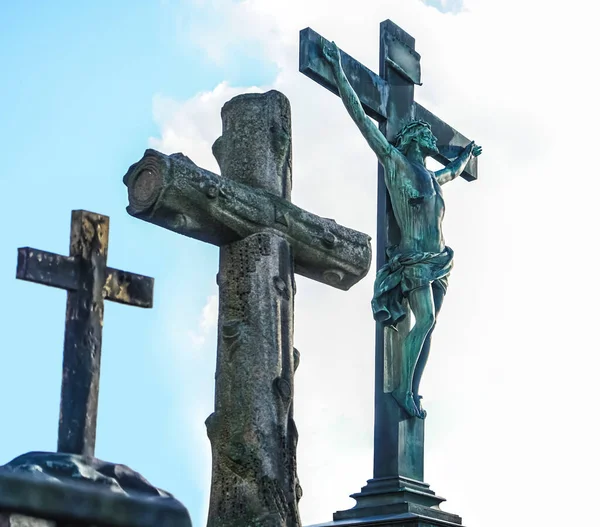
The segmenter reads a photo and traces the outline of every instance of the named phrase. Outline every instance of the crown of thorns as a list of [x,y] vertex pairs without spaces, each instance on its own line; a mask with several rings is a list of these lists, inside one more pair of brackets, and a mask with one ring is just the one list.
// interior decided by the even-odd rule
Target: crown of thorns
[[423,120],[412,120],[405,124],[402,128],[398,134],[399,137],[406,134],[418,127],[425,127],[431,130],[431,125],[427,122]]

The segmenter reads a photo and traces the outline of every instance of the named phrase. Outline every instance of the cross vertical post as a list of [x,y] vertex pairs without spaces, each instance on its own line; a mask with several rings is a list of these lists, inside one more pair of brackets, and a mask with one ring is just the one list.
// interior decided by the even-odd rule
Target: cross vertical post
[[[422,420],[413,419],[401,409],[391,395],[400,373],[402,343],[410,328],[410,310],[406,309],[409,314],[394,332],[380,324],[376,324],[375,392],[374,455],[373,479],[403,477],[423,481],[423,440],[424,428]],[[380,40],[379,75],[389,84],[389,94],[386,119],[380,122],[379,127],[388,140],[392,141],[404,122],[414,116],[414,84],[420,80],[420,57],[414,49],[416,39],[387,19],[380,24]],[[400,235],[393,213],[385,183],[383,166],[378,163],[377,206],[377,243],[376,256],[378,269],[386,263],[386,248],[398,243]],[[416,78],[412,79],[400,74],[396,61],[389,58],[411,63]]]
[[76,454],[93,457],[95,449],[104,305],[104,299],[149,309],[152,305],[154,279],[110,268],[106,266],[108,249],[109,217],[77,209],[72,213],[71,224],[70,253],[68,257],[26,247],[18,249],[17,278],[67,290],[67,302],[63,360],[63,370],[57,452]]
[[70,245],[70,257],[78,259],[79,282],[77,290],[67,292],[67,301],[63,364],[63,376],[57,452],[80,453],[84,455],[93,456],[95,448],[95,443],[99,386],[104,305],[102,293],[106,277],[106,264],[108,248],[108,218],[76,211],[72,214]]

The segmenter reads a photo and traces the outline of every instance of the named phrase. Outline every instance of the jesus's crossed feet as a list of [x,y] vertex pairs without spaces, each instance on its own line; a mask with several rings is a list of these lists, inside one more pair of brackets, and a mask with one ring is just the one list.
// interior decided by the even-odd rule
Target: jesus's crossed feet
[[421,403],[422,397],[419,395],[415,395],[411,392],[398,393],[398,390],[393,390],[392,395],[396,401],[410,416],[422,419],[426,418],[427,412],[423,408]]

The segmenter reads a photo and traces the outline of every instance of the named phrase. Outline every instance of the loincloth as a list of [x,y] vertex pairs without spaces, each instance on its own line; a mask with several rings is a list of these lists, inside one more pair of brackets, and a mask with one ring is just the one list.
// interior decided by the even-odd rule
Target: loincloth
[[373,315],[376,321],[388,326],[394,325],[406,317],[407,311],[403,305],[403,301],[412,290],[427,285],[441,288],[445,294],[448,284],[448,277],[453,265],[453,250],[447,246],[441,253],[418,253],[404,254],[397,252],[395,247],[387,248],[388,262],[377,271],[374,287],[374,294],[372,302]]

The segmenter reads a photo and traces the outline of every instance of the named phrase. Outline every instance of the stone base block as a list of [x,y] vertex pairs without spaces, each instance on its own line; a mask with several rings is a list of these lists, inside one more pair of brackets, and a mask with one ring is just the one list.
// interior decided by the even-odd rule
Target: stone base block
[[64,527],[73,525],[84,526],[104,525],[114,527],[191,527],[191,521],[186,508],[171,495],[153,486],[138,473],[123,465],[107,463],[94,458],[58,453],[34,452],[19,457],[0,468],[0,527]]

